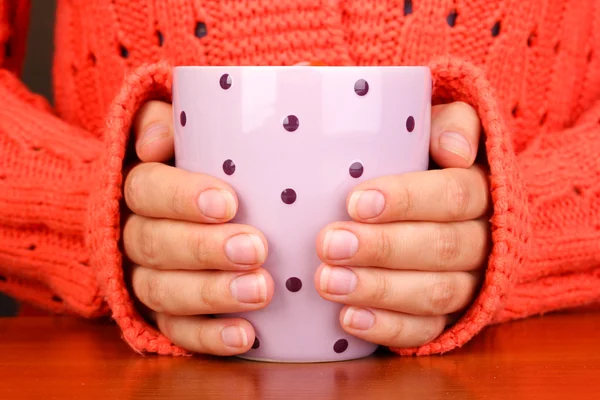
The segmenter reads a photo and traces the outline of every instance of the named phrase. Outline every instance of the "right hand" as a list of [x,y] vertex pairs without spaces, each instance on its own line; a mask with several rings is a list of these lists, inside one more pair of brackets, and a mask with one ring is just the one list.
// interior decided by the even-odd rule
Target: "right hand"
[[131,284],[135,298],[146,310],[142,310],[173,343],[190,351],[224,356],[244,353],[250,349],[255,339],[254,329],[248,321],[240,318],[211,318],[210,315],[256,310],[265,307],[271,300],[274,289],[273,280],[265,269],[261,268],[268,253],[267,242],[263,234],[251,226],[229,223],[237,211],[237,198],[233,189],[223,181],[207,175],[185,171],[162,163],[173,158],[173,121],[171,104],[153,101],[143,106],[137,114],[134,124],[136,154],[141,162],[133,165],[125,177],[124,194],[126,204],[131,213],[127,216],[123,230],[123,243],[125,255],[131,262]]

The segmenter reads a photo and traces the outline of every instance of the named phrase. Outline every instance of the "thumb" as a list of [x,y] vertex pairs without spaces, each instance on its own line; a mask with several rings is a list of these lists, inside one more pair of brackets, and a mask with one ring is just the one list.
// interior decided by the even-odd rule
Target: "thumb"
[[430,144],[430,154],[432,159],[442,168],[469,168],[475,161],[477,153],[481,131],[481,122],[474,108],[463,102],[455,102],[453,103],[439,105],[432,107],[431,139]]
[[173,120],[171,104],[159,101],[150,101],[141,107],[136,116],[133,125],[135,136],[135,147],[138,158],[144,162],[162,162],[170,160],[174,154]]

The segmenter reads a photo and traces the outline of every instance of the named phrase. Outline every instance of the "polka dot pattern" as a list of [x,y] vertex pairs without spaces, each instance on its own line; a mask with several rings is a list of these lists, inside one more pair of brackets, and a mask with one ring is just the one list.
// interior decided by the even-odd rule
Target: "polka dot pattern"
[[339,354],[340,353],[342,353],[346,351],[348,347],[348,341],[345,339],[341,339],[337,341],[336,342],[333,347],[334,351]]
[[185,111],[181,111],[180,116],[180,123],[182,127],[185,127],[187,122],[187,117]]
[[364,168],[361,162],[354,162],[349,168],[349,172],[350,176],[354,178],[358,178],[362,176],[364,171]]
[[406,124],[406,129],[409,130],[407,131],[412,133],[415,127],[415,120],[413,116],[409,116],[407,119]]
[[230,159],[227,159],[223,164],[223,170],[226,175],[230,175],[229,176],[234,174],[236,167],[234,162]]
[[299,278],[295,277],[291,277],[293,278],[289,278],[286,282],[286,288],[291,292],[295,292],[293,293],[300,291],[302,287],[302,282]]
[[289,205],[294,203],[296,201],[297,197],[296,191],[290,188],[289,188],[284,190],[281,194],[281,198],[284,203]]
[[225,90],[228,90],[232,85],[232,79],[230,75],[228,74],[223,74],[220,79],[220,87]]
[[365,96],[369,91],[369,85],[367,81],[363,79],[360,79],[355,83],[354,88],[355,93],[359,96]]
[[299,127],[299,119],[294,115],[290,115],[286,117],[285,117],[283,122],[283,126],[285,130],[289,131],[287,132],[292,132],[296,131]]
[[[289,132],[294,132],[299,128],[300,122],[297,116],[293,115],[288,115],[283,120],[282,124],[284,129]],[[290,277],[285,282],[285,288],[293,294],[302,290],[303,284],[302,280],[297,277]],[[354,161],[348,168],[348,172],[351,177],[356,179],[362,177],[365,169],[361,161]],[[359,78],[354,85],[355,94],[361,97],[367,95],[370,89],[368,81]],[[284,204],[290,205],[295,203],[297,199],[297,194],[295,190],[291,188],[287,188],[281,192],[281,199]],[[343,353],[348,349],[349,343],[347,339],[338,339],[333,346],[333,351],[339,354]],[[233,175],[236,171],[236,166],[233,160],[228,159],[223,162],[222,168],[225,174],[229,176]],[[219,80],[220,87],[224,90],[230,89],[232,85],[232,77],[228,74],[223,74]],[[415,120],[413,116],[409,116],[406,120],[406,128],[408,132],[413,132],[415,128]],[[259,338],[256,336],[252,345],[252,349],[259,349],[261,344]],[[187,118],[183,110],[180,115],[180,121],[182,126],[186,126]]]

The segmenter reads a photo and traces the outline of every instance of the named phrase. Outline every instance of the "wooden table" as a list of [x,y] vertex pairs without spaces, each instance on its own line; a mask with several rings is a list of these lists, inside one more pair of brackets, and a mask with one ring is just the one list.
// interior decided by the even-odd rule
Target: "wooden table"
[[384,353],[365,359],[351,362],[306,365],[298,364],[269,364],[230,359],[203,357],[188,357],[180,358],[136,355],[122,342],[116,328],[109,322],[93,322],[64,318],[33,317],[0,319],[0,399],[14,400],[27,399],[219,399],[285,399],[345,399],[553,399],[600,399],[600,313],[585,312],[576,314],[554,314],[488,328],[463,348],[442,356],[401,358]]

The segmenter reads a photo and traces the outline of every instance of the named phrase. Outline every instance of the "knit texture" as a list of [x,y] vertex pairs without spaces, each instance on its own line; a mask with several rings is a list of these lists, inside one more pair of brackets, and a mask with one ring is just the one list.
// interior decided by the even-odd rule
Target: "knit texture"
[[494,210],[491,223],[493,245],[483,285],[476,299],[460,320],[434,341],[418,348],[393,350],[403,354],[439,354],[461,346],[487,325],[555,310],[600,304],[600,39],[600,3],[596,0],[531,0],[523,2],[504,0],[158,0],[62,0],[57,12],[54,76],[55,108],[29,91],[17,80],[24,58],[29,5],[28,0],[0,0],[0,245],[0,290],[46,310],[92,317],[111,314],[122,330],[124,339],[139,353],[187,354],[139,317],[124,281],[119,241],[122,200],[122,164],[126,161],[133,116],[148,99],[170,100],[171,67],[175,65],[286,65],[318,60],[330,65],[430,65],[434,76],[434,104],[460,100],[473,105],[482,119]]

